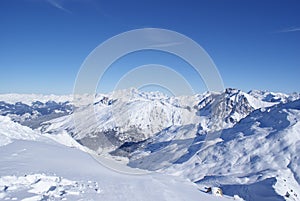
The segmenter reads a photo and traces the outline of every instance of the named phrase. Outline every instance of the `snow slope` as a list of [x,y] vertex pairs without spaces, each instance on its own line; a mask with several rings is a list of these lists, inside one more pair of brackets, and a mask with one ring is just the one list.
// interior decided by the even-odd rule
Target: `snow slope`
[[18,139],[20,140],[24,139],[33,140],[41,140],[42,138],[40,134],[27,127],[21,125],[10,120],[12,119],[8,118],[10,117],[0,116],[0,146],[3,146],[10,143],[14,140]]
[[[176,140],[171,143],[167,143],[162,137],[151,142],[147,142],[131,153],[129,165],[135,167],[154,170],[187,178],[201,186],[220,186],[227,195],[238,195],[246,200],[254,201],[281,200],[300,200],[300,162],[299,158],[300,148],[300,99],[286,104],[280,104],[269,108],[256,110],[251,113],[234,126],[222,131],[220,138],[209,141],[204,141],[205,136],[199,136],[189,141],[185,140]],[[180,132],[188,132],[188,129]]]
[[199,191],[195,185],[187,180],[155,173],[144,175],[128,175],[115,172],[102,166],[88,154],[77,149],[61,145],[41,135],[40,140],[36,140],[37,134],[25,127],[1,117],[0,132],[1,143],[5,138],[5,142],[0,145],[0,200],[21,200],[25,201],[44,200],[128,200],[132,201],[151,200],[188,200],[221,200],[219,201],[232,200],[231,198],[219,198]]

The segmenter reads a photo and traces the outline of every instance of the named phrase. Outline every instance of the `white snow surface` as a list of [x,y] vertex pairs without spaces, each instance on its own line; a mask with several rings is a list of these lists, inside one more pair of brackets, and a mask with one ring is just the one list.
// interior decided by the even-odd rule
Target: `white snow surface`
[[24,139],[33,140],[38,140],[42,138],[42,136],[37,132],[27,127],[21,125],[12,121],[11,120],[9,117],[4,116],[0,116],[0,146],[2,146],[8,144],[12,142],[12,140],[18,139],[20,140]]
[[[246,200],[252,201],[300,200],[300,162],[299,158],[300,148],[300,99],[292,102],[275,106],[263,111],[257,110],[253,112],[233,127],[223,130],[220,137],[214,140],[206,141],[200,136],[192,142],[185,140],[178,140],[166,146],[158,139],[154,139],[154,142],[135,152],[131,157],[129,164],[130,166],[154,170],[187,178],[201,186],[220,186],[225,194],[233,196],[235,193]],[[184,130],[179,132],[188,132]]]
[[187,180],[176,177],[163,175],[158,173],[153,173],[145,175],[128,175],[116,172],[106,168],[101,165],[88,154],[80,150],[59,144],[45,137],[41,137],[38,141],[34,131],[30,132],[28,128],[9,121],[9,119],[1,117],[0,132],[0,139],[5,138],[6,140],[0,147],[0,200],[20,200],[27,201],[50,200],[123,200],[138,201],[149,200],[168,200],[172,201],[177,200],[205,200],[210,201],[221,200],[219,201],[231,200],[234,198],[217,197],[201,192],[196,185]]

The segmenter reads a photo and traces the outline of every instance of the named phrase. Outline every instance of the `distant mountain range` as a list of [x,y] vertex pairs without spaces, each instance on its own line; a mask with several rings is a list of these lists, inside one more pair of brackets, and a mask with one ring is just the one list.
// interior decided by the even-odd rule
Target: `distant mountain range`
[[[246,200],[300,200],[300,93],[286,94],[254,90],[247,93],[236,89],[227,89],[223,92],[208,92],[191,96],[169,97],[157,92],[141,92],[135,89],[129,89],[108,94],[98,94],[93,97],[93,104],[86,101],[90,95],[81,95],[77,101],[73,101],[73,96],[55,96],[8,94],[0,95],[0,115],[9,117],[13,121],[30,128],[43,135],[48,136],[68,146],[77,146],[75,140],[83,146],[100,155],[109,155],[113,158],[122,160],[125,158],[128,166],[143,169],[179,176],[191,180],[201,188],[205,186],[217,186],[222,188],[224,194],[231,196],[237,195]],[[74,122],[74,114],[80,121]],[[79,101],[80,105],[72,104]],[[71,137],[61,137],[62,135]]]

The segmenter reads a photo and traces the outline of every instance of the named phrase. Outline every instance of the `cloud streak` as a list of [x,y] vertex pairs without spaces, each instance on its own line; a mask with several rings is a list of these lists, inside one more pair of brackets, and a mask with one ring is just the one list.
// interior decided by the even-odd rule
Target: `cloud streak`
[[71,11],[63,7],[62,3],[60,3],[56,0],[46,0],[49,4],[58,9],[65,12],[70,13],[71,13]]
[[300,31],[300,27],[291,27],[293,28],[291,28],[284,29],[276,32],[280,33],[283,33],[296,32]]

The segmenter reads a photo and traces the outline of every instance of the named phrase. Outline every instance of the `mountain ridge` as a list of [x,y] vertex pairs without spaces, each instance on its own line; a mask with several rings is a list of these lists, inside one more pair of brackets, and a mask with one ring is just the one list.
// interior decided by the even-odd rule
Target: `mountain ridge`
[[[218,186],[222,188],[225,194],[231,196],[238,195],[246,200],[299,200],[300,189],[299,185],[300,161],[298,157],[300,141],[300,94],[294,93],[289,95],[280,93],[253,90],[247,93],[237,89],[229,88],[222,92],[208,92],[191,96],[169,97],[159,93],[152,93],[140,92],[135,89],[123,90],[108,94],[98,94],[92,98],[82,94],[76,107],[70,99],[65,102],[34,102],[24,107],[31,112],[17,113],[15,109],[11,109],[13,104],[0,100],[0,115],[8,116],[15,121],[24,125],[24,115],[29,116],[32,128],[43,135],[48,136],[70,146],[76,146],[72,140],[75,139],[81,146],[86,147],[97,154],[117,159],[131,167],[144,169],[182,177],[194,182],[201,188],[208,186]],[[74,114],[80,120],[78,125],[74,123]],[[43,114],[39,109],[49,111]],[[62,116],[55,116],[56,112]],[[16,102],[17,106],[23,105]],[[33,126],[32,122],[38,122]]]

